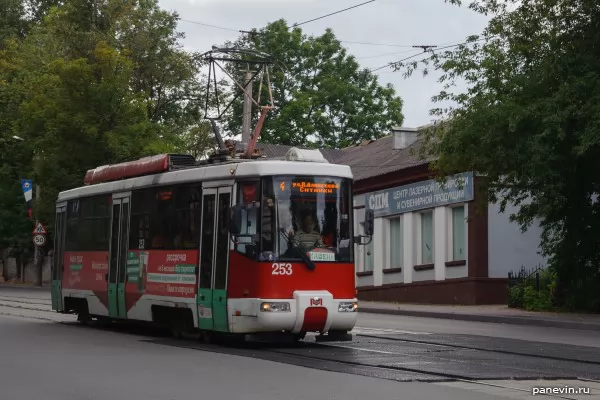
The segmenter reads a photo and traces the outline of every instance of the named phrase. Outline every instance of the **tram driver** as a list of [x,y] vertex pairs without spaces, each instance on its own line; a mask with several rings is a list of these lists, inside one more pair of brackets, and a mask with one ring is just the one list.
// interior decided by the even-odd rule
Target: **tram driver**
[[303,210],[300,214],[299,229],[292,234],[293,240],[306,249],[310,249],[323,246],[321,235],[317,229],[317,224],[311,212],[307,210]]

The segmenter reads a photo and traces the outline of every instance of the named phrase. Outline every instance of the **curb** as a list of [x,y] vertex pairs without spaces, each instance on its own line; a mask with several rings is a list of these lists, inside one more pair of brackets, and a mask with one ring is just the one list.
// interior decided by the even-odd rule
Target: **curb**
[[0,289],[10,288],[11,289],[35,290],[50,290],[51,288],[51,284],[44,284],[43,286],[27,285],[19,285],[2,283],[1,285],[0,283]]
[[466,314],[423,311],[399,310],[390,309],[368,308],[359,308],[359,313],[410,316],[464,321],[497,323],[517,325],[545,327],[550,327],[568,329],[595,331],[600,331],[600,324],[580,322],[558,321],[545,319],[541,319],[536,317],[520,317]]

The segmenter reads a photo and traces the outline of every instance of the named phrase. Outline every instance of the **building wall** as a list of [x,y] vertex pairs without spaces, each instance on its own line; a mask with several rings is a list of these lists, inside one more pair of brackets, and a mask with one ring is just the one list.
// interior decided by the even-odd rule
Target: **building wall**
[[488,217],[489,221],[488,226],[488,270],[489,277],[496,278],[506,278],[509,272],[517,270],[523,265],[527,268],[531,268],[541,264],[545,264],[546,260],[542,256],[538,254],[542,229],[538,223],[534,223],[526,232],[522,233],[518,224],[510,221],[509,216],[517,211],[516,207],[508,205],[504,213],[500,213],[500,208],[499,204],[490,204],[488,207]]
[[[357,245],[356,250],[357,287],[382,286],[394,284],[405,284],[468,277],[468,271],[468,204],[473,198],[472,174],[467,176],[471,180],[469,186],[465,188],[466,192],[455,201],[433,201],[434,207],[428,209],[411,206],[390,205],[390,201],[402,201],[402,199],[418,199],[420,195],[411,196],[402,191],[409,187],[421,190],[429,181],[393,188],[383,198],[381,191],[358,194],[354,196],[355,215],[355,228],[359,234],[363,233],[362,224],[366,208],[377,208],[372,241],[369,246]],[[460,251],[458,257],[454,255],[454,237],[456,231],[462,236],[457,241]],[[460,209],[463,214],[458,213],[459,219],[453,213],[453,209]],[[423,251],[423,247],[430,249],[430,253]]]
[[360,235],[366,209],[373,209],[375,213],[374,235],[371,246],[357,246],[356,280],[359,299],[371,301],[391,301],[442,304],[507,304],[507,274],[510,269],[540,261],[535,255],[539,239],[539,229],[533,228],[529,233],[521,234],[516,226],[508,221],[508,215],[498,215],[497,205],[476,207],[478,195],[475,189],[482,179],[467,173],[453,177],[464,179],[465,189],[436,186],[424,169],[414,167],[414,171],[404,171],[356,183],[354,196],[356,231]]

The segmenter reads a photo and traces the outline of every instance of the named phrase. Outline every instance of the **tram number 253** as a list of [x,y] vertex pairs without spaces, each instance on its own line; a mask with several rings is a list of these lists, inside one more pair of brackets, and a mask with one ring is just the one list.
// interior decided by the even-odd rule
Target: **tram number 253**
[[272,266],[272,275],[292,275],[293,271],[292,268],[292,264],[288,263],[273,263]]

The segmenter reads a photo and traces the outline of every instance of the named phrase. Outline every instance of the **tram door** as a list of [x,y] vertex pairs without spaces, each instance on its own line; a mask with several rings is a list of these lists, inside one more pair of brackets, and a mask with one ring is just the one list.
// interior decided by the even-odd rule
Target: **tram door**
[[130,208],[130,193],[120,193],[113,195],[112,203],[110,248],[108,282],[108,293],[109,317],[118,318],[126,318],[127,314],[125,296],[126,261],[127,257],[129,232]]
[[227,282],[230,241],[229,236],[229,212],[231,201],[231,186],[214,188],[203,188],[202,221],[198,299],[198,321],[200,329],[213,330],[224,332],[228,332],[227,294],[226,290]]
[[64,262],[64,244],[66,225],[66,212],[67,202],[57,205],[56,210],[54,241],[54,253],[52,269],[51,299],[52,303],[52,309],[59,312],[64,310],[62,291],[62,282]]

